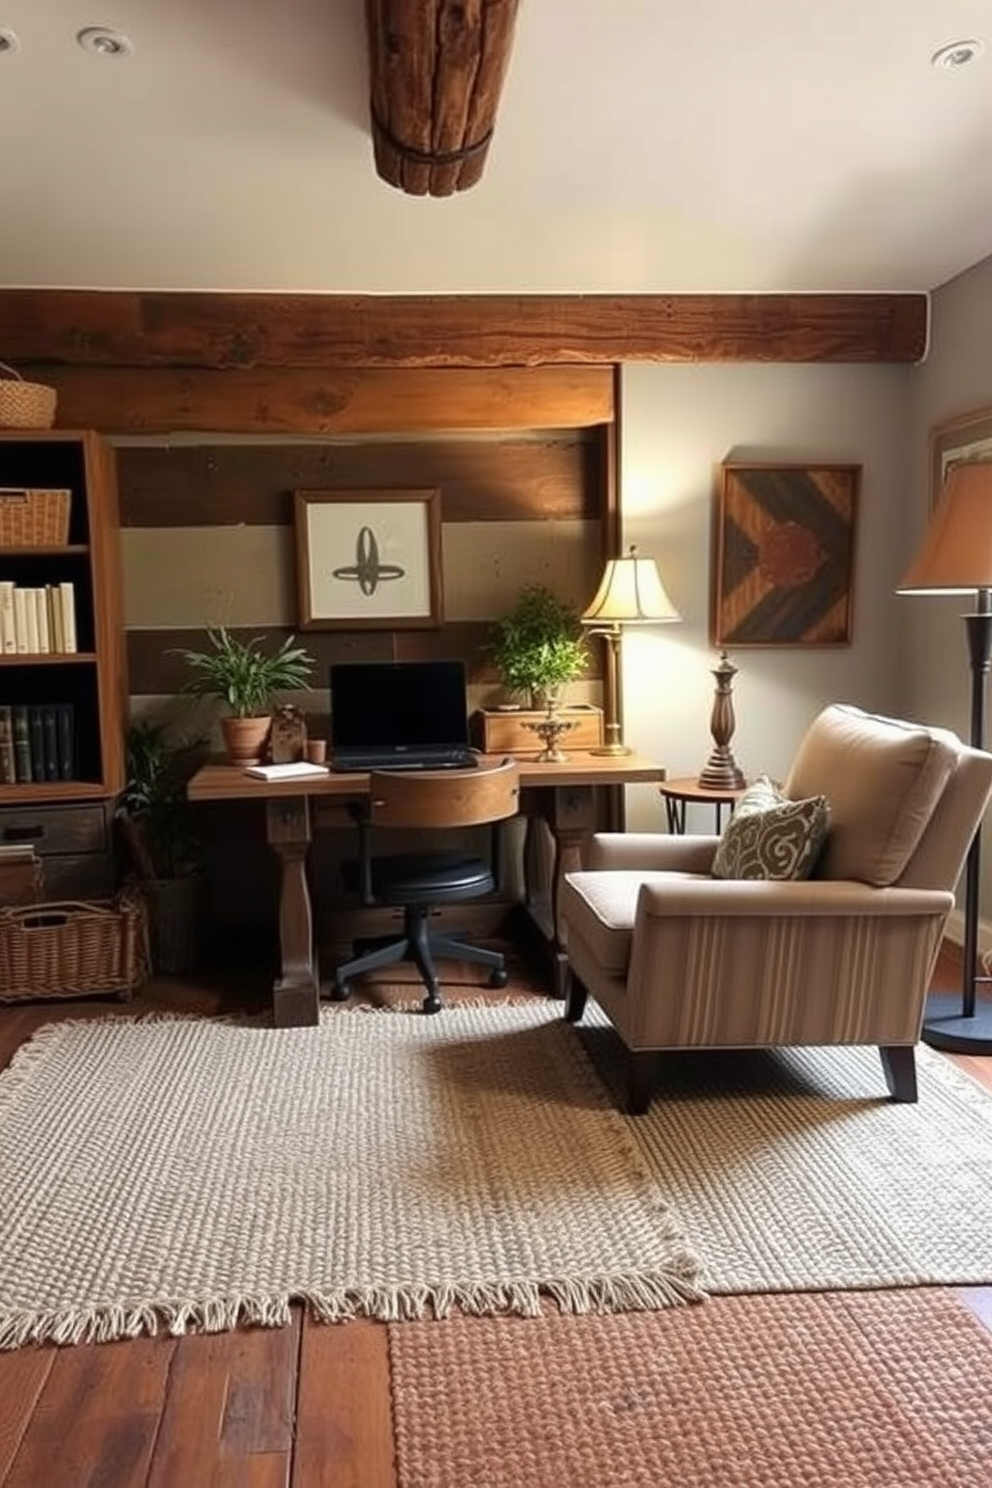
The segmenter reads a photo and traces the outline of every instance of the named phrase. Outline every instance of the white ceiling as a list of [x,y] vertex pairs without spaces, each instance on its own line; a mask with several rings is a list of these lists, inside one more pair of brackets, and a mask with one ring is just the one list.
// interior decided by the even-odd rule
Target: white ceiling
[[[650,292],[927,290],[992,253],[992,4],[982,0],[522,0],[511,62],[483,180],[467,192],[441,199],[408,197],[377,178],[370,151],[363,0],[0,0],[0,25],[16,32],[21,46],[0,58],[0,285],[363,292]],[[134,56],[118,61],[86,55],[73,37],[84,24],[115,25],[134,40]],[[965,37],[985,39],[989,49],[973,66],[948,74],[929,65],[935,48]]]

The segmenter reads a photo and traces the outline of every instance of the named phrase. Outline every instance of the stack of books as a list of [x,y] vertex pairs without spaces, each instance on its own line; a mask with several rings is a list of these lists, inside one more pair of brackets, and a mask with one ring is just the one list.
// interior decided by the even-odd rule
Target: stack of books
[[74,583],[69,581],[41,586],[16,585],[10,580],[0,580],[0,651],[4,654],[46,654],[76,653],[77,639]]
[[77,775],[75,713],[73,705],[67,701],[38,704],[0,704],[0,784],[20,784],[73,780]]

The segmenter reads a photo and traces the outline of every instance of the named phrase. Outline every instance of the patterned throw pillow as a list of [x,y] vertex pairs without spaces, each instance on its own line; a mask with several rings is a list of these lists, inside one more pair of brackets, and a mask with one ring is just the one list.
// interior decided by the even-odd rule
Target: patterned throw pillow
[[719,843],[712,867],[712,876],[723,879],[799,880],[810,877],[827,835],[829,824],[829,807],[823,795],[790,801],[767,776],[761,776],[740,797]]

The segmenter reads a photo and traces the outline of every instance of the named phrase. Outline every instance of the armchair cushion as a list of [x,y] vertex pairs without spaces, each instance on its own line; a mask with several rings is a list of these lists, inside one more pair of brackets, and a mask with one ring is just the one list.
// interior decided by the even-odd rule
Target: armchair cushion
[[818,715],[802,740],[784,786],[785,794],[794,799],[824,793],[831,804],[831,829],[816,869],[818,877],[859,880],[880,888],[897,882],[926,828],[957,761],[957,751],[944,735],[918,725],[870,714],[850,705],[831,705]]
[[827,799],[821,794],[798,800],[790,799],[766,776],[760,776],[739,798],[714,856],[712,871],[714,877],[725,879],[795,880],[808,878],[812,872],[828,832],[830,814]]

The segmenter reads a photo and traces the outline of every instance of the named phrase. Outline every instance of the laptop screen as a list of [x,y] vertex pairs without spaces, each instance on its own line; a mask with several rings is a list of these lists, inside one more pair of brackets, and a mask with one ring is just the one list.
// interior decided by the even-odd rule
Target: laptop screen
[[331,665],[329,675],[332,743],[334,750],[442,747],[468,744],[466,680],[464,663],[454,660],[363,663],[342,663]]

